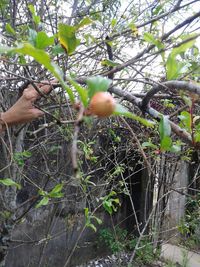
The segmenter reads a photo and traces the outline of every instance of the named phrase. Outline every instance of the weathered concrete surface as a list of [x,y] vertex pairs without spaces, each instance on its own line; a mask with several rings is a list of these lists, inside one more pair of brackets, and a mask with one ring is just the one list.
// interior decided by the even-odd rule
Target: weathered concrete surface
[[170,260],[176,263],[177,261],[182,267],[184,254],[187,255],[188,263],[187,262],[187,267],[200,267],[200,254],[198,254],[194,252],[189,251],[183,248],[181,248],[177,246],[169,244],[166,244],[162,245],[161,257],[166,260]]
[[[185,211],[186,197],[185,193],[187,193],[187,187],[188,183],[189,171],[188,163],[183,161],[182,161],[178,163],[178,166],[175,174],[174,177],[170,180],[169,181],[170,185],[175,191],[171,192],[169,198],[165,214],[164,223],[164,230],[166,230],[165,234],[162,236],[165,238],[172,238],[173,235],[177,233],[177,229],[176,227],[180,222],[181,218],[183,218],[185,214]],[[174,239],[176,240],[176,236]]]

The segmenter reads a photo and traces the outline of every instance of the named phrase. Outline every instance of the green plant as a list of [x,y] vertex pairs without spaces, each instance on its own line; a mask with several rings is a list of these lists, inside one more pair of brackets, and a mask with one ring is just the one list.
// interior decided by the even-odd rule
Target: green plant
[[181,219],[179,226],[178,224],[178,229],[182,237],[181,242],[182,244],[191,249],[194,249],[199,248],[200,244],[200,240],[198,232],[199,232],[200,226],[200,193],[199,195],[198,193],[196,197],[188,198],[187,206],[186,207],[186,213],[185,217]]
[[[160,254],[160,251],[158,250],[154,251],[154,249],[153,245],[147,237],[144,237],[140,242],[139,248],[137,249],[136,254],[136,260],[138,263],[145,264],[151,264],[154,260],[158,258]],[[128,246],[129,250],[133,251],[135,247],[138,240],[138,238],[134,238],[129,241]]]
[[102,199],[102,203],[104,208],[110,215],[114,212],[116,212],[118,207],[120,204],[119,198],[117,197],[117,193],[115,191],[111,191],[108,195],[105,196],[100,198],[101,201]]
[[126,246],[126,242],[127,234],[128,234],[127,230],[123,229],[119,227],[116,227],[115,230],[113,230],[109,228],[101,229],[99,234],[100,236],[99,240],[100,240],[101,244],[103,242],[111,251],[113,253],[117,253],[122,251],[125,250]]
[[86,159],[92,162],[96,163],[98,159],[98,157],[94,156],[94,151],[92,147],[95,143],[95,141],[91,141],[87,143],[84,142],[80,140],[77,141],[79,142],[77,142],[83,151]]
[[[100,239],[99,237],[100,242],[106,245],[109,250],[113,253],[118,253],[124,251],[133,251],[137,243],[138,239],[138,238],[128,234],[127,230],[124,229],[119,227],[117,227],[114,229],[107,228],[100,230],[99,236],[100,234]],[[139,264],[151,264],[154,260],[158,258],[160,254],[160,251],[158,250],[155,252],[152,244],[148,238],[144,237],[141,241],[138,250],[137,249],[136,254],[135,261]]]
[[92,228],[96,233],[97,229],[93,222],[95,221],[96,223],[100,225],[101,223],[102,225],[102,220],[98,218],[90,212],[88,208],[85,208],[85,226],[88,227]]
[[25,163],[25,161],[31,157],[32,155],[32,153],[28,151],[24,150],[25,151],[19,152],[14,153],[14,159],[17,164],[19,167],[23,167]]
[[168,259],[164,266],[165,267],[177,267],[177,266],[173,261],[169,260]]
[[50,192],[42,191],[44,190],[39,190],[39,192],[38,192],[41,197],[42,195],[42,199],[37,203],[36,208],[41,208],[39,207],[44,206],[48,204],[50,199],[53,198],[61,198],[65,195],[61,192],[63,188],[63,184],[57,184]]
[[181,266],[184,267],[188,267],[189,260],[188,255],[188,251],[184,250],[182,250],[182,257]]

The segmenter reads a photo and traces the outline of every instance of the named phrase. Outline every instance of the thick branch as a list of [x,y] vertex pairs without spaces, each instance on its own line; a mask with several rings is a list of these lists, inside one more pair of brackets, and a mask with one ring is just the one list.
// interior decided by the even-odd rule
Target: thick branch
[[197,84],[190,82],[182,81],[172,80],[170,81],[164,82],[159,84],[155,86],[149,91],[147,93],[145,97],[143,98],[141,106],[141,108],[144,112],[147,109],[150,99],[157,93],[161,91],[168,90],[173,91],[177,89],[181,90],[188,91],[191,93],[194,93],[200,95],[200,86]]

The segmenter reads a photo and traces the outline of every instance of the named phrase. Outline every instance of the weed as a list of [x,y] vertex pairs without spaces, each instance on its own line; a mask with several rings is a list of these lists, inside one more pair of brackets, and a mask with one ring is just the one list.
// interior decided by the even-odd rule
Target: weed
[[[101,243],[103,242],[111,251],[111,252],[116,254],[117,253],[124,251],[128,252],[133,251],[137,243],[138,239],[139,238],[128,235],[128,233],[126,230],[119,227],[116,227],[113,231],[109,228],[104,229],[100,230],[100,239],[99,239]],[[137,263],[142,264],[150,264],[156,259],[159,257],[159,252],[158,250],[155,254],[154,249],[152,243],[150,242],[148,238],[144,237],[140,242],[140,246],[136,252],[136,256],[135,259]]]

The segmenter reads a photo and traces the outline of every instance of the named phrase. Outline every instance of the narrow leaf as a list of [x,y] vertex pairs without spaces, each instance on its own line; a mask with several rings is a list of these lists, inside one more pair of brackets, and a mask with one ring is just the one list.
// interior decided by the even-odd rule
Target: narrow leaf
[[166,136],[170,136],[171,134],[171,125],[170,125],[168,117],[163,115],[161,118],[159,125],[159,129],[161,140]]
[[83,87],[78,84],[78,83],[71,79],[67,80],[72,84],[78,93],[80,97],[81,102],[83,103],[84,107],[86,107],[88,103],[88,91]]
[[7,23],[5,27],[6,31],[12,35],[16,35],[16,32],[15,31],[9,23]]
[[52,193],[59,193],[63,188],[63,184],[58,184],[49,192]]
[[128,111],[127,110],[126,108],[119,104],[116,104],[116,106],[115,110],[113,114],[116,115],[121,116],[119,115],[124,116],[130,118],[139,122],[144,125],[148,127],[152,127],[156,124],[154,122],[147,120]]
[[7,179],[0,179],[0,183],[6,186],[14,186],[18,188],[19,189],[21,189],[21,185],[15,182],[11,179],[9,178],[5,178]]
[[79,29],[83,27],[91,24],[92,22],[93,24],[93,20],[92,20],[88,17],[86,17],[82,19],[78,25],[76,25],[76,29]]
[[49,198],[47,197],[43,197],[40,202],[36,205],[36,208],[40,208],[39,207],[47,205],[49,202]]

